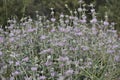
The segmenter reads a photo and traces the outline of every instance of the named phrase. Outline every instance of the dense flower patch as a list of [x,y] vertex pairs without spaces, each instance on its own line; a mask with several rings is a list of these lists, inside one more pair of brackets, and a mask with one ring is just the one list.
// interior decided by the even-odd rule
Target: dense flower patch
[[117,32],[114,28],[114,23],[109,23],[107,20],[107,16],[106,14],[105,19],[106,20],[102,21],[97,20],[95,11],[92,6],[91,4],[91,13],[93,17],[92,21],[87,22],[85,14],[85,9],[81,7],[77,10],[73,12],[72,11],[70,16],[68,15],[61,14],[59,20],[54,19],[54,13],[52,10],[52,18],[49,20],[44,17],[37,15],[38,20],[34,21],[33,22],[31,18],[24,18],[22,19],[20,24],[17,24],[15,20],[9,20],[10,26],[8,26],[9,33],[7,30],[6,32],[1,29],[0,30],[0,75],[1,79],[16,80],[85,80],[83,79],[90,80],[116,80],[120,79],[120,63],[120,38],[118,38]]

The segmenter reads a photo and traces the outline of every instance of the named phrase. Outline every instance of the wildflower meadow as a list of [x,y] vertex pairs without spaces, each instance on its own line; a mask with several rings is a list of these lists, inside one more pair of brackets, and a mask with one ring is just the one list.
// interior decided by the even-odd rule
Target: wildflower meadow
[[[81,6],[77,9],[73,11],[70,10],[70,15],[69,15],[62,13],[61,14],[58,19],[56,18],[55,17],[55,13],[53,8],[51,8],[51,18],[49,19],[45,16],[41,16],[37,14],[36,15],[37,20],[33,20],[33,19],[29,17],[25,17],[21,19],[20,23],[17,22],[15,18],[11,19],[8,20],[8,24],[10,24],[5,27],[5,32],[1,27],[0,30],[0,80],[120,80],[120,37],[118,37],[117,30],[114,29],[115,22],[109,22],[109,20],[107,14],[107,12],[103,20],[99,20],[97,19],[97,15],[95,9],[92,7],[95,6],[91,4],[90,6],[92,19],[88,21],[87,18],[85,11],[86,11],[84,5],[79,5]],[[81,4],[81,2],[78,3]]]

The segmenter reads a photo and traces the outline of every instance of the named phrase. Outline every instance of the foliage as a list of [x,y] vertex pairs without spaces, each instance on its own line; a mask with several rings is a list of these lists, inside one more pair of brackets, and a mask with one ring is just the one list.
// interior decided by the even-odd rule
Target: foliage
[[[0,18],[0,22],[1,26],[3,24],[5,25],[9,17],[10,18],[14,16],[18,17],[18,20],[25,16],[31,16],[34,20],[36,13],[34,12],[39,11],[39,15],[51,17],[49,16],[50,12],[50,8],[54,8],[56,17],[58,17],[60,13],[70,14],[70,13],[66,7],[65,9],[65,4],[68,4],[68,6],[70,9],[71,10],[75,10],[79,5],[77,1],[78,0],[50,0],[52,1],[46,0],[0,0],[0,1],[2,5],[0,5],[0,14],[1,14]],[[88,4],[93,1],[89,0],[86,0],[84,1],[89,3]]]
[[98,15],[101,19],[102,17],[105,13],[106,11],[108,15],[110,19],[109,18],[110,22],[115,22],[116,24],[116,29],[120,31],[120,5],[119,7],[120,3],[120,0],[106,0],[106,4],[99,6],[99,11],[97,12],[102,14]]
[[7,20],[12,17],[18,17],[19,20],[21,18],[23,13],[22,14],[22,9],[23,3],[22,5],[22,0],[0,0],[0,1],[2,5],[0,7],[0,16],[1,14],[0,19],[0,24],[2,25],[6,25],[7,24]]
[[[12,17],[17,17],[19,21],[22,17],[26,16],[30,16],[34,19],[35,19],[36,11],[39,11],[39,15],[46,16],[51,17],[49,16],[50,12],[50,8],[54,8],[56,17],[57,17],[62,13],[66,14],[70,14],[70,13],[66,7],[65,9],[65,4],[68,4],[68,6],[70,9],[71,10],[75,10],[78,6],[79,8],[79,3],[77,1],[79,0],[50,0],[52,1],[46,0],[0,0],[0,24],[4,26],[7,24],[7,20]],[[120,3],[119,0],[114,0],[116,1],[112,0],[84,0],[86,4],[88,4],[92,3],[96,4],[95,8],[97,9],[98,13],[98,15],[99,19],[103,19],[103,14],[104,16],[105,12],[108,12],[108,16],[109,16],[111,23],[112,21],[116,23],[116,29],[119,30],[120,30],[119,25],[120,27],[120,16],[119,18],[120,14],[119,9],[120,9],[119,4]],[[88,20],[89,18],[89,14],[87,14],[88,16]]]

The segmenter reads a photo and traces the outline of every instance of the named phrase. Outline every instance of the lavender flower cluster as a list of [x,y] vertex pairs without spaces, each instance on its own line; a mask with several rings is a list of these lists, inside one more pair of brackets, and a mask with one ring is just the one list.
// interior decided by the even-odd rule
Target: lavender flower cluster
[[77,9],[79,10],[71,11],[71,15],[67,15],[61,14],[58,21],[55,18],[53,8],[51,13],[52,17],[49,21],[45,16],[41,16],[37,15],[38,20],[34,21],[30,18],[22,18],[20,24],[17,23],[15,19],[11,20],[9,20],[10,26],[7,26],[9,31],[3,31],[1,27],[0,31],[0,78],[3,80],[85,80],[116,80],[120,79],[120,45],[120,39],[117,34],[117,32],[114,28],[114,23],[109,23],[108,21],[108,17],[109,16],[105,15],[105,20],[101,21],[97,19],[95,9],[94,9],[92,4],[90,5],[92,17],[94,18],[88,22],[87,23],[87,18],[85,12],[85,6],[82,6],[83,2],[81,0],[78,2],[82,5]]

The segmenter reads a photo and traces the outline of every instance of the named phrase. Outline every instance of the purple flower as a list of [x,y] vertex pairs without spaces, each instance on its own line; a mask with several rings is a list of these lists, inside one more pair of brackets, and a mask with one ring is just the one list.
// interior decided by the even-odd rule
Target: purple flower
[[38,29],[36,28],[32,28],[34,29],[28,29],[27,32],[32,32]]
[[19,66],[20,65],[20,61],[17,61],[15,64],[15,66]]
[[74,34],[77,36],[80,36],[84,34],[82,32],[78,32]]
[[37,67],[31,67],[32,72],[33,71],[37,71]]
[[47,66],[53,65],[52,64],[52,62],[48,61],[44,64]]
[[69,20],[65,20],[65,23],[69,23]]
[[110,39],[109,38],[108,43],[112,43],[112,40]]
[[98,22],[97,21],[97,20],[98,19],[94,18],[89,22],[94,23]]
[[9,61],[9,63],[10,65],[14,63],[13,61]]
[[56,45],[61,47],[67,44],[64,42],[59,42],[57,43],[56,44]]
[[115,56],[114,59],[117,63],[118,62],[120,61],[120,56]]
[[110,24],[114,26],[116,24],[113,22]]
[[89,50],[89,47],[87,46],[81,46],[81,48],[85,51]]
[[29,57],[25,57],[25,58],[21,60],[27,62],[29,59]]
[[0,42],[1,44],[4,40],[4,39],[1,35],[0,37]]
[[14,33],[10,33],[9,36],[9,37],[13,37],[15,34]]
[[65,80],[65,76],[60,75],[58,79],[56,80]]
[[61,29],[61,32],[67,33],[70,32],[70,28],[68,26],[66,29],[65,27],[63,31]]
[[60,68],[62,68],[64,65],[65,64],[60,64]]
[[64,57],[59,57],[59,59],[57,60],[64,62],[69,60],[70,59],[66,56]]
[[59,29],[60,32],[66,32],[66,29],[61,27]]
[[83,1],[84,0],[79,0],[79,3],[82,3]]
[[55,32],[55,28],[52,28],[51,32]]
[[43,35],[39,38],[42,40],[46,39],[48,37],[44,35]]
[[55,18],[51,18],[51,21],[54,22],[57,20]]
[[10,79],[8,80],[15,80],[15,78],[14,77],[10,77]]
[[95,27],[92,27],[92,32],[93,34],[97,34],[97,31]]
[[110,25],[108,24],[110,23],[106,21],[105,20],[103,24],[106,26]]
[[32,19],[30,18],[27,20],[30,22],[32,22]]
[[83,20],[87,20],[85,19],[87,18],[85,14],[83,14],[82,17]]
[[3,54],[0,50],[0,56]]
[[10,43],[11,42],[15,41],[15,39],[16,38],[12,37],[10,38],[9,39]]
[[53,78],[55,76],[55,72],[52,72],[51,75]]
[[74,71],[71,69],[70,69],[66,71],[65,74],[67,76],[68,76],[72,75]]
[[65,15],[61,14],[60,17],[63,18],[64,16]]
[[115,50],[107,49],[107,53],[110,53],[111,54],[115,52]]
[[75,31],[73,32],[80,32],[80,29],[75,27],[73,30]]
[[75,51],[75,48],[71,47],[70,48],[69,50]]
[[39,79],[41,80],[45,80],[47,78],[44,76],[40,76]]
[[69,19],[74,19],[74,17],[72,16],[70,16]]
[[94,11],[95,13],[95,9],[91,9],[92,14]]
[[118,48],[120,46],[116,45],[114,45],[113,44],[112,49]]
[[19,75],[21,73],[18,71],[16,71],[11,74],[14,76]]
[[32,80],[32,76],[28,77],[24,77],[24,80]]
[[82,23],[86,23],[87,22],[86,19],[83,19],[79,21]]
[[40,54],[52,53],[53,49],[49,48],[49,49],[44,50],[39,53]]

